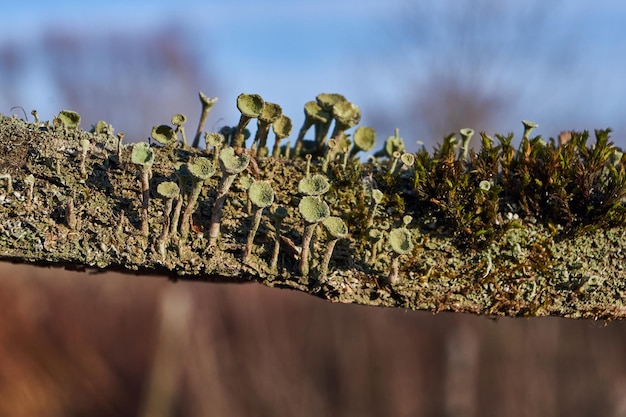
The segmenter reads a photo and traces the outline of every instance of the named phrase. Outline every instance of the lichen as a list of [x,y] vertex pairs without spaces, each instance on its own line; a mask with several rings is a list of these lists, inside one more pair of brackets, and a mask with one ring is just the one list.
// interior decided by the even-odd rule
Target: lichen
[[[114,139],[112,126],[102,125],[92,133],[49,122],[30,123],[7,117],[0,117],[0,151],[11,156],[0,162],[0,258],[25,262],[162,273],[177,279],[213,280],[224,279],[256,280],[267,285],[300,289],[334,301],[437,311],[460,311],[498,315],[553,315],[607,319],[625,317],[623,266],[626,259],[625,236],[626,157],[609,141],[609,130],[597,131],[595,144],[588,144],[588,132],[573,132],[565,143],[530,136],[529,122],[518,147],[513,147],[513,135],[490,137],[481,132],[480,146],[472,148],[470,130],[461,131],[461,140],[450,134],[432,153],[424,149],[408,154],[397,130],[366,163],[353,158],[357,152],[370,152],[373,130],[361,127],[352,144],[346,131],[356,126],[361,111],[341,95],[322,94],[305,106],[306,119],[291,150],[275,148],[274,157],[265,157],[245,148],[244,126],[265,103],[256,95],[240,95],[242,118],[236,128],[206,134],[207,149],[186,146],[176,140],[176,131],[166,125],[157,125],[166,135],[164,146],[143,144],[129,147]],[[273,195],[267,210],[269,221],[260,221],[264,205],[249,199],[247,186],[229,187],[244,169],[247,182],[270,185]],[[142,187],[137,180],[138,150],[150,155],[152,176],[142,173]],[[345,226],[335,235],[316,225],[325,220]],[[181,236],[176,227],[182,206],[189,210]],[[249,200],[257,210],[251,221],[258,228],[251,234]],[[276,133],[282,140],[292,124],[283,117],[281,122],[290,125]],[[304,138],[310,127],[316,130],[312,142]],[[145,233],[146,224],[156,229],[154,233]],[[338,124],[327,139],[333,122]],[[212,175],[219,161],[220,172]]]

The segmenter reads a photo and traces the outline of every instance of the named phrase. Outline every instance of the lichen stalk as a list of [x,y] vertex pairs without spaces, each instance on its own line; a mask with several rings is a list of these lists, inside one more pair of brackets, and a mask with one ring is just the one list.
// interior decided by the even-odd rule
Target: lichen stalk
[[302,240],[302,248],[300,258],[300,272],[303,277],[307,277],[310,269],[309,264],[309,255],[310,255],[313,237],[318,223],[306,224]]
[[197,130],[191,147],[198,148],[199,146],[199,140],[208,116],[213,106],[217,102],[217,98],[208,98],[205,94],[200,91],[199,96],[202,106],[201,116],[200,117]]
[[330,240],[327,244],[322,260],[320,270],[320,281],[325,282],[327,277],[328,270],[330,261],[336,244],[339,239],[335,237],[335,239]]
[[177,200],[176,205],[173,212],[170,224],[170,234],[175,235],[178,231],[178,226],[179,222],[180,214],[182,210],[183,200],[182,194],[178,196],[176,200]]
[[389,282],[392,284],[398,283],[399,279],[399,256],[398,258],[397,256],[392,259],[390,273],[388,277]]
[[165,254],[165,248],[169,237],[170,225],[170,215],[172,210],[173,204],[173,198],[168,198],[165,203],[164,213],[163,228],[160,236],[157,242],[157,249],[162,258]]
[[142,166],[141,173],[142,195],[142,201],[141,224],[141,232],[143,236],[149,236],[148,210],[149,202],[149,192],[150,194],[149,185],[151,168],[147,166]]
[[273,274],[277,274],[278,270],[277,267],[280,248],[281,236],[281,228],[283,220],[288,216],[287,210],[281,206],[277,206],[272,213],[274,220],[275,233],[274,246],[272,256],[270,264],[270,269]]
[[211,246],[215,245],[219,236],[221,223],[222,211],[228,192],[234,181],[236,174],[227,174],[225,173],[220,184],[219,190],[212,210],[211,221],[209,231],[209,245]]
[[244,262],[247,261],[251,253],[255,235],[259,227],[264,207],[259,207],[255,212],[252,225],[249,232],[243,258]]

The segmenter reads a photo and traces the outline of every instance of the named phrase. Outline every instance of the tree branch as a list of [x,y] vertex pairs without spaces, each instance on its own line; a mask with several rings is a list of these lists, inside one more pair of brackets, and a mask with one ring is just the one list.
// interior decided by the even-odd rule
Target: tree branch
[[[108,132],[88,133],[59,123],[30,123],[2,116],[0,122],[0,258],[4,261],[96,271],[114,271],[165,276],[171,279],[223,282],[259,282],[268,286],[295,289],[332,301],[420,310],[465,312],[490,315],[533,316],[554,315],[573,318],[620,319],[626,315],[623,299],[626,295],[624,227],[599,227],[567,235],[539,222],[503,216],[495,221],[501,228],[485,244],[478,244],[478,232],[470,245],[459,241],[458,235],[428,222],[408,188],[407,169],[386,174],[388,166],[338,159],[324,173],[322,161],[313,161],[309,169],[330,179],[330,189],[323,197],[333,217],[343,219],[349,233],[332,234],[330,228],[319,223],[313,235],[308,274],[302,275],[299,255],[305,229],[316,222],[300,213],[299,181],[306,176],[305,160],[260,158],[236,179],[224,203],[218,243],[210,246],[208,233],[224,167],[204,182],[197,203],[191,200],[192,178],[180,168],[205,158],[217,162],[216,150],[209,152],[175,146],[151,147],[154,154],[148,206],[148,237],[141,233],[142,202],[141,167],[131,162],[132,146],[118,146],[118,139]],[[162,255],[156,247],[163,228],[165,200],[156,193],[157,185],[167,181],[179,183],[184,206],[196,204],[187,238],[173,232]],[[256,179],[269,181],[275,193],[273,209],[265,209],[250,255],[242,262],[255,214],[250,208],[247,186]],[[367,184],[379,178],[375,185],[385,197],[375,203]],[[86,176],[81,175],[82,140],[90,144],[84,163]],[[392,240],[392,235],[410,239],[405,246]],[[279,249],[276,270],[272,268],[276,245]],[[330,242],[335,247],[326,268]]]

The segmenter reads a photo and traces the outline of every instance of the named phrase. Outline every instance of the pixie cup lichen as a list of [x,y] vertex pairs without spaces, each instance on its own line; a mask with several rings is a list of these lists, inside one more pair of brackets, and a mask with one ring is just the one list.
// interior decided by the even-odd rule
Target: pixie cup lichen
[[298,205],[299,211],[305,222],[305,227],[302,239],[302,246],[300,260],[300,272],[303,277],[307,277],[310,269],[309,260],[309,255],[311,250],[313,235],[318,224],[330,216],[330,210],[326,202],[315,196],[304,196]]
[[248,193],[249,198],[256,210],[253,219],[252,225],[249,232],[243,259],[245,263],[247,261],[251,253],[255,235],[258,229],[264,209],[272,204],[274,200],[274,191],[268,181],[255,181],[249,186]]
[[272,157],[276,158],[280,158],[280,141],[290,135],[293,127],[291,119],[287,116],[283,114],[275,120],[272,124],[272,129],[275,135],[275,141],[272,153]]
[[160,125],[152,127],[151,136],[152,138],[161,145],[168,146],[175,144],[177,140],[177,134],[175,130],[171,127],[167,125]]
[[256,145],[257,156],[262,157],[267,156],[268,152],[266,145],[268,134],[273,122],[277,120],[282,114],[282,108],[277,104],[268,102],[264,102],[262,110],[257,119],[257,128],[254,140],[253,149]]
[[212,162],[207,158],[197,158],[196,160],[187,164],[187,168],[192,180],[192,184],[185,209],[181,218],[180,231],[182,239],[186,239],[191,223],[193,211],[198,198],[201,192],[204,181],[212,177],[216,170]]
[[80,124],[81,119],[80,115],[76,112],[68,110],[64,110],[59,113],[57,117],[63,126],[70,130],[77,130]]
[[275,232],[274,247],[272,255],[272,259],[270,265],[270,269],[275,275],[278,271],[277,267],[280,248],[281,236],[281,228],[283,220],[288,216],[288,212],[283,206],[279,206],[274,209],[272,215],[274,222]]
[[310,101],[305,104],[304,109],[305,119],[300,129],[295,145],[293,155],[296,157],[300,156],[304,143],[305,136],[308,130],[313,126],[316,126],[316,131],[320,128],[317,126],[325,126],[331,119],[331,114],[328,112],[323,110],[317,101]]
[[369,127],[361,126],[355,130],[353,138],[353,145],[351,149],[349,154],[350,158],[354,158],[359,151],[367,152],[371,150],[374,146],[376,141],[376,134],[375,130]]
[[298,188],[298,192],[305,195],[316,196],[322,195],[329,191],[330,188],[330,184],[327,177],[323,175],[319,174],[314,174],[314,175],[306,177],[299,181]]
[[178,230],[179,220],[182,209],[182,206],[185,200],[186,192],[188,183],[191,179],[191,175],[188,170],[186,163],[179,162],[175,164],[175,169],[174,173],[177,179],[180,192],[180,195],[175,206],[170,225],[170,234],[172,235],[177,234]]
[[393,256],[391,264],[391,269],[388,278],[389,282],[393,284],[399,282],[399,260],[400,256],[411,252],[413,248],[412,235],[410,231],[405,227],[401,227],[392,230],[389,234],[389,244],[397,256]]
[[238,148],[244,146],[244,130],[252,118],[257,118],[261,113],[263,108],[264,102],[263,98],[257,94],[240,94],[237,99],[237,107],[241,114],[237,128],[234,134],[234,141],[231,146]]
[[222,173],[222,178],[220,182],[218,193],[212,210],[211,221],[209,232],[209,245],[215,245],[220,233],[222,210],[228,192],[236,176],[247,168],[251,159],[248,154],[244,152],[237,155],[233,147],[227,147],[220,152],[219,160]]
[[218,100],[217,98],[210,98],[205,95],[201,90],[199,96],[202,106],[201,116],[200,117],[197,130],[191,147],[197,148],[199,147],[199,143],[202,131],[203,131],[206,120],[212,108]]
[[336,138],[342,133],[358,124],[361,119],[361,112],[359,106],[356,105],[349,101],[345,100],[337,103],[333,106],[333,116],[335,120],[335,125],[331,137]]
[[79,167],[82,178],[86,178],[87,174],[85,165],[88,153],[90,149],[91,145],[89,139],[84,138],[80,140],[80,167]]
[[171,220],[170,217],[173,205],[173,200],[179,196],[180,190],[177,184],[171,181],[167,181],[157,185],[157,192],[164,201],[165,202],[162,232],[158,240],[156,245],[158,253],[163,257],[165,253],[166,246],[168,242],[170,225]]
[[134,145],[132,150],[131,159],[134,164],[140,165],[141,169],[142,199],[141,226],[141,231],[143,236],[149,236],[148,214],[149,194],[149,184],[153,162],[155,156],[153,151],[146,142],[141,142]]
[[458,156],[464,160],[468,160],[469,156],[469,143],[471,139],[474,134],[474,130],[470,128],[464,128],[459,131],[461,138],[461,148]]
[[316,96],[316,100],[320,107],[329,115],[327,119],[324,123],[316,123],[315,128],[315,139],[317,148],[320,149],[324,143],[332,122],[334,120],[333,111],[334,107],[339,103],[345,102],[348,100],[343,95],[335,93],[322,93]]
[[178,113],[173,116],[172,115],[171,123],[176,127],[174,131],[176,133],[180,132],[182,141],[184,147],[187,147],[186,135],[185,134],[184,125],[187,121],[187,119],[185,115],[180,113]]
[[524,131],[523,136],[524,139],[528,139],[532,130],[540,126],[532,121],[522,120],[522,123],[524,127]]
[[319,278],[322,282],[326,281],[330,260],[336,244],[338,240],[348,236],[348,228],[344,221],[340,218],[335,216],[330,216],[323,221],[322,223],[327,234],[328,239],[326,245],[320,268]]
[[372,227],[376,213],[377,208],[380,203],[382,202],[384,195],[384,193],[378,189],[373,189],[372,192],[372,201],[374,203],[370,206],[370,210],[368,218],[367,225],[368,228]]
[[386,140],[384,145],[382,149],[378,151],[373,155],[376,157],[386,157],[391,158],[396,151],[402,153],[405,149],[405,145],[403,139],[399,135],[399,129],[395,129],[395,133],[394,136],[389,136]]

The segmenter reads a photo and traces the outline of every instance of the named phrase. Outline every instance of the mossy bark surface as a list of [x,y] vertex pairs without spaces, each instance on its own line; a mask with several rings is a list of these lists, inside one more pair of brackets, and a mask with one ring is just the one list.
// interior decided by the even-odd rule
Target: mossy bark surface
[[[368,240],[366,230],[371,207],[362,184],[375,167],[353,161],[345,168],[338,164],[330,169],[331,190],[324,197],[332,214],[345,220],[351,235],[337,242],[324,283],[318,280],[326,245],[325,234],[318,231],[313,242],[309,277],[299,275],[299,250],[305,225],[298,211],[298,182],[306,175],[303,161],[258,157],[255,168],[239,175],[251,175],[271,183],[276,194],[275,204],[284,207],[289,214],[281,226],[281,247],[277,273],[270,268],[276,234],[274,219],[264,215],[248,260],[242,260],[253,215],[247,212],[246,189],[233,184],[223,208],[220,238],[215,245],[209,245],[208,230],[222,172],[204,183],[186,241],[172,235],[163,257],[156,246],[164,225],[164,201],[155,193],[159,182],[176,181],[175,164],[213,155],[203,150],[153,146],[155,156],[148,208],[149,236],[141,234],[142,193],[140,172],[130,159],[131,147],[122,147],[121,154],[116,156],[117,138],[107,134],[96,134],[47,123],[31,123],[0,116],[0,228],[0,259],[5,261],[97,271],[113,270],[166,276],[171,279],[229,282],[258,282],[268,286],[300,290],[331,301],[417,310],[466,312],[487,315],[532,316],[552,315],[575,318],[618,319],[625,317],[626,277],[626,227],[601,227],[563,236],[540,222],[519,221],[488,244],[480,246],[463,246],[439,228],[428,228],[422,219],[413,223],[414,249],[399,259],[399,280],[392,285],[388,280],[393,258],[397,256],[384,240],[372,260],[372,246],[378,243]],[[397,201],[398,190],[385,190],[385,184],[377,185],[388,197],[376,210],[375,225],[384,231],[401,225],[403,215],[417,216],[410,203]],[[89,139],[91,146],[86,161],[86,177],[80,173],[80,139]],[[28,184],[25,178],[32,174],[35,179],[32,199],[28,198]],[[312,165],[312,172],[320,171],[321,161]]]

